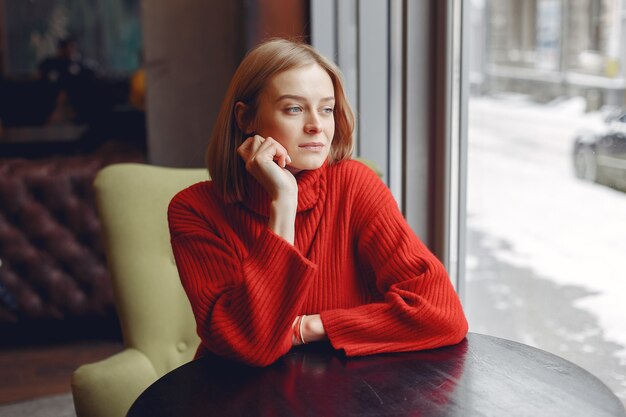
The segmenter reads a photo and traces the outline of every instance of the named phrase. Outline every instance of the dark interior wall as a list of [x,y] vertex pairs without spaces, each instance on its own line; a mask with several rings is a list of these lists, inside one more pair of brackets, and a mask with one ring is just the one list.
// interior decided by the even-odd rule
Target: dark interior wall
[[180,167],[204,167],[204,151],[222,99],[230,79],[246,50],[263,38],[274,36],[298,37],[308,40],[308,1],[257,0],[217,1],[183,0],[153,0],[142,2],[142,17],[144,48],[147,76],[147,97],[148,157],[151,164]]
[[241,4],[237,1],[152,0],[142,2],[142,17],[147,83],[147,101],[148,151],[149,161],[156,165],[184,167],[204,167],[203,155],[210,131],[229,80],[243,54],[243,34],[240,29]]

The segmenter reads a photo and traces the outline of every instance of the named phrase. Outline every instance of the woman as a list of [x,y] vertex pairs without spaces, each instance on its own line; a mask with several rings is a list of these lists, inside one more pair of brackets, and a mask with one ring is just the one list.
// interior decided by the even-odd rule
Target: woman
[[433,348],[460,342],[467,332],[467,323],[457,296],[443,267],[413,233],[402,216],[389,190],[369,167],[350,159],[354,121],[337,67],[309,46],[280,39],[263,43],[248,53],[235,73],[225,97],[207,150],[207,164],[212,180],[185,189],[172,199],[168,212],[172,245],[181,280],[191,303],[201,341],[197,356],[208,352],[261,367],[270,364],[297,344],[324,341],[352,356]]

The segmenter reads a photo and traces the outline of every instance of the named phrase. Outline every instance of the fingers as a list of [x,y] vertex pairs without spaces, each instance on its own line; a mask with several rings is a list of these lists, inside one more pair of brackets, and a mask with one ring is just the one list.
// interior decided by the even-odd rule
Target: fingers
[[288,154],[285,148],[281,144],[271,138],[267,138],[273,142],[266,141],[259,150],[260,151],[264,148],[262,147],[268,145],[268,151],[274,152],[274,160],[280,167],[285,168],[287,164],[291,163],[291,159]]
[[246,165],[258,162],[275,161],[280,167],[284,168],[288,164],[292,162],[286,150],[282,145],[271,137],[265,138],[256,134],[255,136],[247,138],[237,150],[238,154],[243,158],[246,163]]
[[252,137],[247,138],[237,150],[238,153],[244,161],[246,171],[252,175],[265,189],[273,199],[295,199],[297,205],[297,183],[294,176],[286,169],[286,165],[292,162],[286,150],[282,145],[270,137],[266,138],[256,135]]
[[237,148],[237,152],[242,159],[247,162],[251,155],[255,153],[258,147],[266,140],[258,135],[249,137]]

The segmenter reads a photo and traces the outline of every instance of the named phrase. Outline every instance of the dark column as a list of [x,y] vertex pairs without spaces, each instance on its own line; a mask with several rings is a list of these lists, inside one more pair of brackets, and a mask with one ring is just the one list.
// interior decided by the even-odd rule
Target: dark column
[[239,1],[151,0],[142,2],[142,18],[147,79],[148,156],[151,164],[182,167],[204,167],[204,151],[222,99],[229,81],[243,53],[242,5]]
[[308,0],[239,0],[217,1],[193,0],[151,0],[142,2],[142,18],[147,79],[147,98],[148,156],[151,163],[157,165],[184,167],[204,167],[204,153],[218,110],[231,77],[246,50],[267,37],[278,36],[308,40],[309,36],[308,18]]

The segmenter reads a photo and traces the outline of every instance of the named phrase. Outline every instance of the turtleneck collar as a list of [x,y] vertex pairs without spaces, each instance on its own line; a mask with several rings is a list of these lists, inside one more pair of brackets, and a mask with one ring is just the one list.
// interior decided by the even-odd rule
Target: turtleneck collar
[[[314,207],[320,197],[321,187],[321,182],[325,180],[327,161],[320,168],[313,170],[308,170],[302,171],[295,176],[298,186],[298,201],[297,212],[299,213],[310,209]],[[265,217],[269,217],[269,213],[271,200],[269,195],[265,190],[251,174],[246,174],[246,196],[242,203],[247,208]]]

